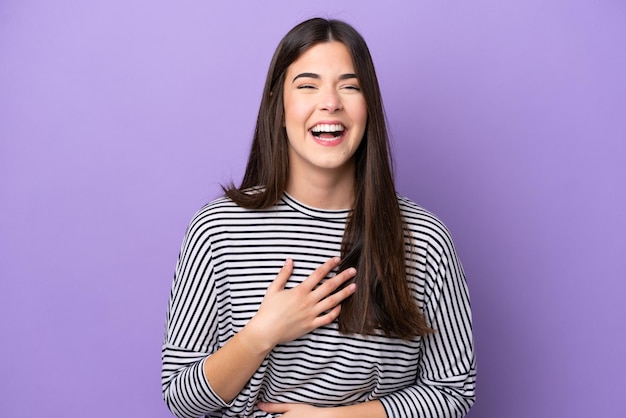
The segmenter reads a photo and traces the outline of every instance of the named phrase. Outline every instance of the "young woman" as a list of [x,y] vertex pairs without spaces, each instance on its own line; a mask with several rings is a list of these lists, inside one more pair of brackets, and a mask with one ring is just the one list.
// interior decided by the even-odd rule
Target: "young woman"
[[225,196],[206,205],[191,221],[180,254],[170,300],[163,349],[162,386],[167,405],[178,417],[403,417],[463,417],[474,401],[475,371],[470,307],[465,279],[448,231],[433,215],[395,192],[380,92],[371,57],[363,38],[348,24],[335,20],[311,19],[296,26],[281,40],[270,65],[249,160],[241,187],[225,187]]

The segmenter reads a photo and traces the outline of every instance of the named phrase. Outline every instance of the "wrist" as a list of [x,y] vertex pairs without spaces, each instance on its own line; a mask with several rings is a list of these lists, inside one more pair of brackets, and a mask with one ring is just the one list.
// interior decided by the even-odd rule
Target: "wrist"
[[266,356],[276,345],[271,339],[269,334],[266,328],[257,323],[253,317],[239,333],[239,337],[240,343],[244,345],[247,349],[256,355]]

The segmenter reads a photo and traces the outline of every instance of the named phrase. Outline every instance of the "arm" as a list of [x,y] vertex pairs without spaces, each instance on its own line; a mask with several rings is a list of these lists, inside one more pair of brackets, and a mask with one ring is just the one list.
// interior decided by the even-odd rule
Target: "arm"
[[208,381],[219,396],[229,402],[237,396],[271,350],[278,344],[293,340],[319,327],[330,323],[338,317],[340,310],[340,302],[354,292],[356,286],[352,284],[332,295],[329,295],[344,282],[354,276],[356,270],[350,269],[338,274],[321,285],[315,288],[339,263],[339,258],[332,258],[321,266],[301,284],[290,290],[283,289],[293,269],[293,260],[287,260],[277,277],[269,287],[259,310],[247,325],[221,348],[207,359],[204,364],[204,371]]
[[259,409],[269,413],[278,414],[283,418],[352,418],[356,417],[371,418],[387,418],[385,410],[381,402],[377,400],[365,402],[357,404],[346,406],[327,408],[314,407],[306,404],[292,404],[260,403],[258,405]]
[[429,325],[436,330],[435,334],[422,337],[417,379],[412,385],[373,401],[348,406],[317,408],[309,405],[264,403],[259,404],[259,408],[269,413],[282,413],[285,418],[305,418],[309,417],[324,418],[358,417],[373,418],[379,417],[400,418],[421,417],[442,418],[461,417],[469,410],[474,401],[476,372],[472,336],[471,316],[468,293],[463,271],[454,251],[451,240],[445,228],[438,231],[442,235],[427,247],[427,258],[424,312]]
[[431,325],[437,330],[436,334],[428,336],[423,340],[423,354],[420,362],[418,379],[414,385],[376,400],[348,406],[328,408],[318,408],[303,404],[281,404],[259,403],[259,408],[264,411],[281,415],[285,418],[350,418],[354,417],[375,418],[408,418],[412,417],[447,418],[464,416],[473,404],[474,398],[476,370],[471,335],[471,321],[467,296],[464,281],[447,281],[452,286],[443,286],[437,293],[436,303],[430,307],[428,315],[431,319]]
[[218,314],[219,295],[224,291],[215,282],[213,261],[210,238],[210,230],[207,211],[203,210],[192,220],[185,236],[177,264],[168,306],[162,352],[162,373],[161,377],[163,397],[168,407],[175,416],[183,418],[197,417],[208,411],[217,410],[228,405],[215,394],[204,376],[203,365],[208,355],[218,349],[221,344]]
[[475,399],[476,367],[472,331],[472,323],[469,296],[464,274],[448,232],[443,226],[428,247],[427,261],[429,274],[427,279],[426,300],[424,307],[424,313],[430,326],[435,329],[435,333],[422,338],[422,352],[418,368],[418,378],[414,385],[380,399],[384,406],[388,417],[430,417],[435,418],[462,417],[467,413]]
[[294,339],[320,326],[330,323],[338,316],[340,308],[338,304],[355,290],[355,286],[349,286],[331,295],[342,283],[355,275],[354,269],[349,269],[318,285],[338,263],[338,258],[333,258],[320,267],[300,285],[285,291],[284,286],[291,274],[292,262],[288,261],[269,288],[257,314],[241,331],[225,341],[220,341],[219,310],[221,287],[214,281],[209,234],[205,223],[195,220],[191,225],[184,242],[177,268],[168,310],[165,339],[163,347],[162,385],[164,398],[171,411],[178,417],[194,417],[224,408],[236,397],[259,366],[267,354],[276,344]]

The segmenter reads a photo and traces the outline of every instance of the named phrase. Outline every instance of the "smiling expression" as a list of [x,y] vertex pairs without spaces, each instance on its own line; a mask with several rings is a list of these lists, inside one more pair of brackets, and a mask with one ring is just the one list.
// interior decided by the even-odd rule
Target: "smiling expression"
[[285,127],[288,139],[290,176],[306,175],[316,172],[334,175],[354,175],[353,157],[363,138],[367,121],[367,108],[349,51],[344,44],[334,41],[317,44],[310,48],[288,67],[284,83],[284,105]]

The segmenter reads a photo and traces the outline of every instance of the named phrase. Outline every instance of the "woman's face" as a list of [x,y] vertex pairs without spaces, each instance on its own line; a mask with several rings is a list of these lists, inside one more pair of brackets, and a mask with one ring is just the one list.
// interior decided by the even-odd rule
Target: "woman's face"
[[364,135],[367,119],[366,103],[357,78],[350,54],[344,44],[334,41],[317,44],[310,48],[288,67],[284,83],[284,101],[285,125],[289,146],[289,166],[292,175],[306,175],[316,171],[341,175],[345,173],[353,174],[353,157]]

